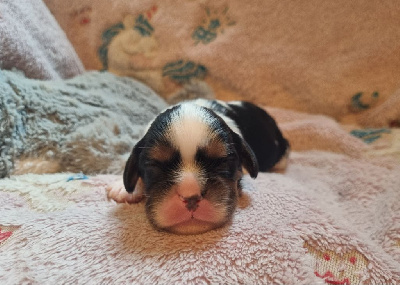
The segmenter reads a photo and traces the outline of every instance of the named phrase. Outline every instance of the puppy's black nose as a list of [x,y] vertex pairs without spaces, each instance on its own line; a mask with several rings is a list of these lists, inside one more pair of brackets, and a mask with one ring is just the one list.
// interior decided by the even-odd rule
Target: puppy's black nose
[[198,195],[194,195],[187,198],[181,196],[182,201],[186,204],[186,208],[190,211],[192,212],[196,211],[199,206],[198,204],[202,199],[202,197]]

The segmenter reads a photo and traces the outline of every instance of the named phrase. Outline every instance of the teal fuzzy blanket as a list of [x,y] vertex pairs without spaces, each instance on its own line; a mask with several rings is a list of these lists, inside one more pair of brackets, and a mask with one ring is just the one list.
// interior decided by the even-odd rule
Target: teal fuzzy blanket
[[125,160],[134,145],[140,136],[143,129],[156,114],[168,105],[148,87],[132,79],[119,77],[106,72],[89,72],[69,80],[49,81],[43,81],[28,79],[21,73],[0,70],[0,177],[5,177],[11,174],[18,160],[22,159],[37,158],[58,163],[61,171],[92,173],[118,173],[122,171]]

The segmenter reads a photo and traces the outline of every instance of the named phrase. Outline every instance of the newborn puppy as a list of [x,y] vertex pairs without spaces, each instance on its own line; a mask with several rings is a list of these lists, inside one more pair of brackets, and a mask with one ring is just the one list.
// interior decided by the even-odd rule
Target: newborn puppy
[[143,138],[136,144],[126,165],[123,177],[124,189],[122,185],[109,189],[108,196],[118,202],[137,202],[146,197],[146,213],[152,225],[159,229],[182,234],[194,234],[204,232],[222,226],[231,220],[238,198],[241,193],[241,180],[244,168],[255,179],[259,171],[267,171],[274,167],[288,153],[289,145],[287,140],[283,137],[274,120],[262,109],[248,102],[232,102],[228,103],[199,99],[172,106],[163,112],[151,122]]

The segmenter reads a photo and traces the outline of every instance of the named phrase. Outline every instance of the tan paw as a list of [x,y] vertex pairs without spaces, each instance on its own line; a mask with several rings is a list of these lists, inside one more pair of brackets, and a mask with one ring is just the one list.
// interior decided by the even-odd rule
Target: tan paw
[[133,193],[128,193],[125,188],[122,180],[119,180],[113,183],[106,188],[107,193],[107,197],[109,200],[113,200],[117,202],[118,203],[137,203],[141,201],[143,197],[143,187],[141,179],[139,179],[136,187]]

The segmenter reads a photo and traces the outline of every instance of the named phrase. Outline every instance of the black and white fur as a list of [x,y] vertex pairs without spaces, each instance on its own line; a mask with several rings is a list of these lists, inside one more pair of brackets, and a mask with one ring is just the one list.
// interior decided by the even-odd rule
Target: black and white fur
[[236,206],[238,197],[241,193],[241,181],[244,168],[252,178],[256,178],[259,171],[269,171],[288,155],[289,143],[282,135],[273,118],[262,109],[251,103],[245,102],[225,102],[213,100],[197,99],[172,106],[164,111],[150,123],[143,138],[136,144],[126,164],[122,185],[110,187],[108,196],[118,202],[137,202],[146,196],[146,212],[149,220],[156,228],[183,234],[201,233],[226,224],[231,218]]

